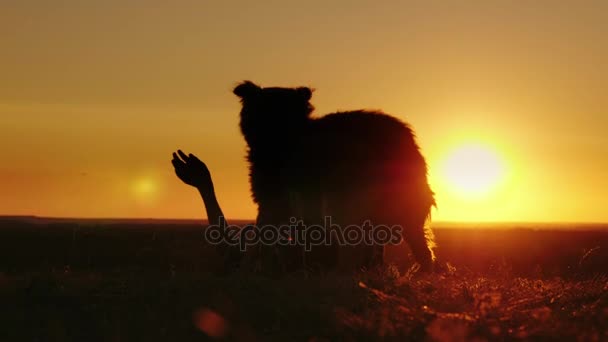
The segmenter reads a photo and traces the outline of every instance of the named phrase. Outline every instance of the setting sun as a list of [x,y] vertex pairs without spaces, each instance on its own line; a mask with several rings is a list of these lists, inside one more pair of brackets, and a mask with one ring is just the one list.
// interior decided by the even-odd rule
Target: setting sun
[[489,148],[480,144],[468,144],[460,146],[451,152],[446,159],[443,166],[443,173],[450,187],[464,197],[476,197],[486,195],[500,182],[504,172],[504,165],[497,153]]
[[524,187],[522,176],[525,172],[526,167],[518,153],[518,149],[505,145],[501,138],[483,136],[476,132],[469,132],[465,134],[457,134],[441,149],[434,153],[438,156],[430,161],[430,182],[435,194],[438,206],[434,217],[440,221],[455,221],[482,222],[502,220],[509,220],[509,214],[515,210],[522,211],[532,207],[529,201],[521,198],[523,193],[533,185],[528,184]]

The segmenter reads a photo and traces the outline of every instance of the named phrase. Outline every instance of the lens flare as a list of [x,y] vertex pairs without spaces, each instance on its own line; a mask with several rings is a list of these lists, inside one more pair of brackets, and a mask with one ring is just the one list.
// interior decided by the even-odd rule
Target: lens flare
[[155,201],[158,191],[158,183],[154,180],[150,178],[142,178],[135,181],[132,186],[132,191],[134,196],[138,203],[143,204],[150,204]]

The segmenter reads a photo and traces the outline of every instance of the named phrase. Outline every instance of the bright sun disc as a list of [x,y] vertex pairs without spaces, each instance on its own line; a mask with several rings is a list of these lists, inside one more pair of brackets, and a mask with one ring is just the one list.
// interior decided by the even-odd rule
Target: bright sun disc
[[466,196],[478,196],[486,194],[495,187],[502,177],[504,172],[503,164],[497,154],[490,149],[482,145],[476,144],[462,145],[448,155],[444,165],[444,174],[450,186],[454,188],[460,194]]

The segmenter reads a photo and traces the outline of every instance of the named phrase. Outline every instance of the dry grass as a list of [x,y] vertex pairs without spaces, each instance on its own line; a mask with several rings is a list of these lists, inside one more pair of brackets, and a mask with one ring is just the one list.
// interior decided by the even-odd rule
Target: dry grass
[[[70,247],[56,249],[57,239],[46,250],[41,245],[28,253],[40,262],[5,259],[32,245],[12,233],[13,254],[7,254],[8,240],[3,236],[4,252],[0,277],[0,341],[182,341],[211,339],[244,340],[290,340],[313,341],[336,340],[421,340],[440,341],[531,340],[546,339],[602,341],[608,339],[608,279],[601,271],[585,269],[591,247],[579,246],[580,254],[562,267],[545,260],[542,265],[531,259],[528,270],[516,266],[518,261],[501,252],[495,256],[498,263],[483,261],[493,265],[485,271],[476,269],[459,258],[459,264],[446,263],[450,253],[443,253],[443,271],[430,275],[419,274],[414,268],[401,274],[394,268],[365,272],[353,276],[293,274],[276,279],[237,273],[221,278],[204,270],[211,262],[205,248],[193,243],[189,233],[154,233],[154,240],[135,235],[121,240],[120,230],[104,232],[117,239],[114,245],[108,243],[101,233]],[[550,273],[543,269],[567,270],[571,264],[579,268]],[[64,230],[66,245],[75,238]],[[127,249],[132,249],[130,256],[125,255]],[[594,261],[605,265],[605,259]]]

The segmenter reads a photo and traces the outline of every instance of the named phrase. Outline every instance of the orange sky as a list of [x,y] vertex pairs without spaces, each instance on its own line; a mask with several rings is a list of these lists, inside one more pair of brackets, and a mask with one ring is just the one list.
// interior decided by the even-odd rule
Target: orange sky
[[[304,1],[197,1],[8,1],[0,3],[0,156],[0,214],[85,217],[201,217],[204,212],[196,193],[174,178],[169,154],[178,147],[195,153],[208,163],[215,179],[218,196],[228,218],[254,218],[255,209],[249,196],[244,142],[237,127],[239,103],[230,90],[239,81],[247,78],[266,86],[311,86],[317,89],[312,99],[319,115],[340,109],[380,108],[413,124],[428,160],[439,206],[434,219],[446,221],[607,221],[608,125],[608,1],[557,2],[461,1]],[[505,163],[504,181],[482,199],[458,198],[440,172],[444,161],[456,147],[470,141],[489,146]]]

